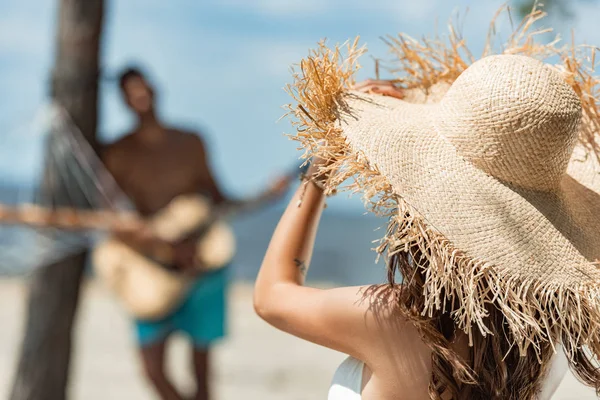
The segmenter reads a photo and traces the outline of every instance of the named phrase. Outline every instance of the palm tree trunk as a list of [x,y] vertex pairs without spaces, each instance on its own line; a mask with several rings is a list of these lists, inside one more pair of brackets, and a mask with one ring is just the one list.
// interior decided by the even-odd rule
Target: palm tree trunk
[[[63,400],[67,397],[69,371],[72,348],[72,333],[80,291],[80,285],[86,258],[85,252],[80,252],[36,272],[31,281],[28,311],[20,356],[10,398],[12,400]],[[60,0],[56,56],[52,77],[51,97],[67,111],[75,124],[95,148],[97,143],[96,138],[100,40],[101,36],[104,9],[103,0]],[[52,191],[41,195],[55,198],[64,198],[65,185],[55,185],[50,182],[54,173],[50,164],[45,171],[45,180],[42,189]]]

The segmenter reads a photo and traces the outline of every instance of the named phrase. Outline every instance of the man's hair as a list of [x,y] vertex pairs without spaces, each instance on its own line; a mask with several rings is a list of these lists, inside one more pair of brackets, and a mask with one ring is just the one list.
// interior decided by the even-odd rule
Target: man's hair
[[135,67],[126,67],[121,73],[119,77],[119,84],[121,91],[124,91],[126,82],[130,79],[133,78],[140,78],[146,81],[146,78],[144,74],[139,68]]

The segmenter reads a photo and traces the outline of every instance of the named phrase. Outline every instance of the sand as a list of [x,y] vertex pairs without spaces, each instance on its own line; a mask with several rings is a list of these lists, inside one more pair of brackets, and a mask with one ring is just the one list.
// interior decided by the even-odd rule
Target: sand
[[[303,341],[277,331],[260,320],[253,312],[251,300],[252,287],[248,284],[238,283],[232,288],[230,303],[230,336],[215,348],[215,400],[263,400],[288,399],[292,400],[325,399],[332,374],[345,355]],[[98,400],[114,399],[143,400],[154,398],[152,392],[142,378],[134,345],[134,339],[129,321],[114,299],[99,284],[93,282],[86,284],[77,324],[75,357],[71,382],[71,399]],[[19,280],[0,280],[0,399],[8,398],[15,360],[20,342],[25,296],[25,285]],[[186,342],[181,338],[175,338],[169,352],[169,370],[179,387],[190,388],[191,382],[187,371],[191,361],[186,359]],[[573,376],[567,375],[553,399],[562,400],[582,400],[595,399],[593,391],[577,382]]]

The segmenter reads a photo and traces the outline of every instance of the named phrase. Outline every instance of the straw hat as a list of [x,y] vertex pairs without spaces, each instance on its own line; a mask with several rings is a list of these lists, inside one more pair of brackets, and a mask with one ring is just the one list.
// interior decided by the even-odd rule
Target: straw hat
[[[415,52],[400,51],[400,58],[419,79],[408,80],[405,100],[352,91],[352,76],[359,51],[351,44],[348,58],[340,61],[339,50],[331,51],[323,46],[304,61],[291,92],[299,104],[292,109],[299,127],[296,139],[313,155],[333,160],[327,182],[330,191],[352,175],[355,179],[354,189],[364,191],[374,210],[391,214],[389,230],[379,251],[395,252],[418,248],[428,263],[413,260],[414,267],[425,269],[425,316],[442,307],[445,299],[454,299],[452,314],[456,322],[470,337],[474,328],[489,334],[486,322],[486,304],[494,304],[506,316],[510,339],[524,352],[541,341],[569,340],[575,349],[588,344],[597,356],[600,352],[600,171],[598,145],[596,104],[589,87],[564,68],[555,68],[533,57],[552,52],[551,46],[508,48],[504,54],[486,56],[477,61],[440,65],[435,74],[414,73],[428,63],[409,63]],[[580,68],[580,60],[569,58],[571,68]]]

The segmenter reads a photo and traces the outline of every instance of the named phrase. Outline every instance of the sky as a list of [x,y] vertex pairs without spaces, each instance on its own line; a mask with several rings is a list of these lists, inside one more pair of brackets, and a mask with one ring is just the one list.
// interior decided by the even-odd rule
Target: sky
[[[159,91],[159,114],[166,123],[201,132],[207,141],[216,175],[227,192],[238,196],[258,191],[272,177],[294,165],[299,155],[294,143],[283,135],[293,131],[285,120],[277,122],[284,113],[282,106],[291,100],[282,88],[291,81],[290,65],[298,62],[324,37],[332,45],[359,36],[372,55],[386,59],[388,55],[381,36],[403,32],[417,38],[445,32],[446,22],[458,12],[464,22],[463,35],[476,52],[482,49],[490,18],[505,1],[487,0],[395,0],[391,1],[337,0],[128,0],[124,1],[106,0],[105,28],[102,49],[102,74],[99,136],[105,141],[112,141],[132,128],[134,122],[122,103],[114,78],[124,66],[133,64],[143,68]],[[44,111],[48,103],[47,91],[53,56],[58,0],[0,0],[0,179],[4,184],[30,182],[41,164],[40,149],[43,141]],[[575,9],[575,18],[564,21],[554,19],[556,29],[570,38],[570,29],[575,27],[577,41],[600,45],[600,32],[597,28],[600,2],[582,1]],[[332,201],[333,206],[342,210],[357,210],[361,201],[344,197]],[[368,55],[363,58],[359,79],[373,76],[373,61]],[[499,34],[505,37],[511,32],[508,23],[498,25]]]

